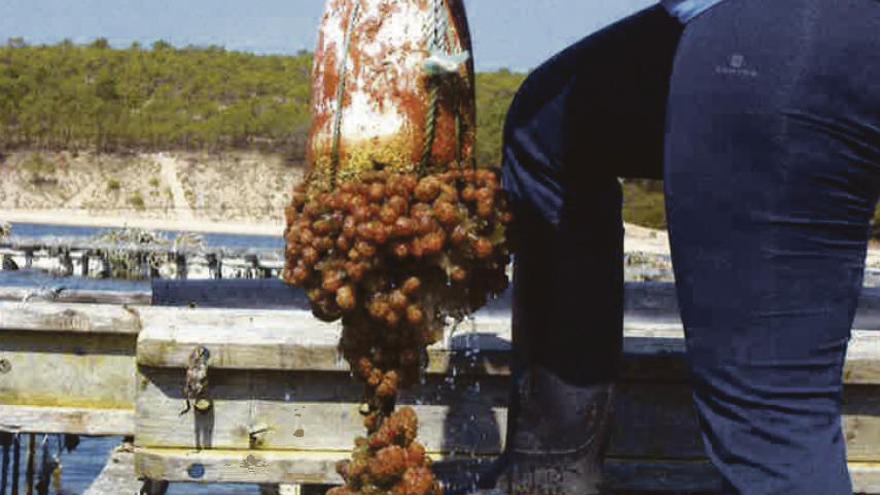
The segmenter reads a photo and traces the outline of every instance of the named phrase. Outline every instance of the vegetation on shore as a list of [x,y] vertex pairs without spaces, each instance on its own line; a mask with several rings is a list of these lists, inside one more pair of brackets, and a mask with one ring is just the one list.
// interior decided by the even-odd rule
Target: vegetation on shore
[[[32,46],[20,39],[12,39],[0,47],[0,163],[4,150],[66,151],[93,150],[103,153],[151,152],[170,150],[222,152],[236,150],[262,150],[284,155],[290,162],[302,162],[309,127],[311,54],[304,52],[294,56],[260,55],[229,51],[219,47],[196,47],[176,48],[161,40],[148,47],[135,44],[126,49],[113,49],[104,38],[83,46],[67,41],[51,46]],[[478,143],[477,158],[482,166],[500,163],[504,116],[525,75],[502,70],[477,74]],[[659,202],[653,188],[637,181],[626,185],[626,219],[648,226],[663,227],[662,198]],[[51,178],[57,165],[38,155],[28,162],[30,177]],[[129,203],[136,208],[145,204],[144,196],[132,193]],[[109,194],[119,193],[120,184],[111,179],[105,186]]]
[[[28,148],[63,150],[94,148],[100,151],[154,150],[195,150],[262,149],[283,150],[301,159],[309,127],[311,54],[304,52],[294,56],[260,55],[230,51],[217,47],[175,48],[161,40],[148,48],[135,44],[126,49],[111,49],[106,40],[100,39],[86,46],[65,42],[51,46],[31,46],[20,40],[11,40],[0,48],[0,149]],[[503,71],[479,74],[480,159],[485,162],[498,162],[504,114],[524,75]]]

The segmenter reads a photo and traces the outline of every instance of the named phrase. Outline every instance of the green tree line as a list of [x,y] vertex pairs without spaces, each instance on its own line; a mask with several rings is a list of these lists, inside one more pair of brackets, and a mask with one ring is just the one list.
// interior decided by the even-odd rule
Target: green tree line
[[[18,38],[0,46],[0,148],[76,149],[93,148],[104,152],[144,149],[205,149],[214,151],[243,148],[270,148],[301,156],[309,125],[311,54],[304,52],[294,56],[265,56],[224,50],[218,47],[198,47],[176,48],[161,40],[146,48],[136,43],[126,49],[112,49],[104,38],[83,46],[66,41],[52,46],[31,46]],[[479,75],[480,146],[478,151],[481,162],[498,161],[504,114],[523,76],[505,71]]]
[[176,49],[164,42],[156,42],[149,50],[137,44],[123,50],[111,49],[106,40],[100,39],[89,45],[79,46],[66,41],[54,46],[29,46],[20,40],[11,40],[0,49],[0,146],[63,149],[92,147],[104,151],[140,148],[184,148],[188,149],[242,147],[266,144],[299,148],[308,125],[310,55],[286,56],[260,56],[228,51],[216,47]]
[[[126,49],[113,49],[103,38],[86,45],[77,45],[67,41],[51,46],[32,46],[20,39],[12,39],[0,47],[0,149],[35,149],[58,150],[93,149],[106,152],[177,149],[218,151],[254,148],[284,153],[294,160],[302,160],[310,122],[310,75],[313,55],[304,52],[293,56],[272,55],[266,56],[225,50],[219,47],[196,47],[176,48],[161,40],[148,47],[135,44]],[[477,74],[477,161],[483,165],[500,164],[504,118],[511,102],[525,75],[504,70]],[[661,194],[657,185],[639,181],[626,184],[625,219],[653,227],[665,227]]]

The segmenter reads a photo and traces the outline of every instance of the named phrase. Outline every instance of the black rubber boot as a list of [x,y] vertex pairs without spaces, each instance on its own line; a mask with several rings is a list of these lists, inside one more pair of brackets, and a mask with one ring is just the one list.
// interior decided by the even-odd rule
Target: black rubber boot
[[545,369],[532,366],[516,380],[507,449],[495,469],[500,472],[495,480],[490,480],[491,473],[484,475],[481,485],[485,489],[488,481],[494,481],[494,487],[486,491],[511,495],[591,495],[604,493],[602,481],[602,465],[610,434],[614,388],[612,384],[601,384],[586,386],[575,386],[567,383]]

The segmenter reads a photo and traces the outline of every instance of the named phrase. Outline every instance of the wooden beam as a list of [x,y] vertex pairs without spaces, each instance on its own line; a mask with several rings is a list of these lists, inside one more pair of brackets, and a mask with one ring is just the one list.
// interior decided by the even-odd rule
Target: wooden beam
[[151,301],[151,293],[147,291],[118,291],[66,289],[62,288],[56,289],[36,290],[30,287],[6,287],[0,286],[0,301],[21,302],[45,302],[71,304],[97,304],[120,305],[149,305]]
[[[256,453],[245,451],[206,451],[200,452],[172,449],[137,449],[135,468],[138,475],[175,482],[224,483],[277,483],[332,484],[341,483],[334,466],[337,461],[348,457],[349,452],[289,452],[273,451]],[[629,459],[609,458],[604,466],[611,489],[624,492],[635,491],[716,492],[720,491],[720,481],[714,468],[707,462],[698,460],[678,461],[660,461],[649,459]],[[880,493],[880,463],[849,463],[856,493]],[[439,461],[436,465],[440,470],[455,471],[454,464],[468,465],[474,462],[468,459]]]
[[133,448],[129,445],[123,445],[112,452],[106,464],[99,475],[85,491],[84,495],[117,495],[137,493],[141,486],[141,482],[136,478],[134,470],[134,455]]
[[76,434],[90,436],[128,436],[133,435],[135,427],[134,409],[98,409],[54,407],[32,407],[16,405],[0,405],[0,431],[31,433],[59,433]]
[[[184,404],[180,391],[184,371],[147,369],[138,399],[136,436],[139,446],[154,447],[231,449],[335,451],[350,448],[353,437],[364,434],[357,402],[363,390],[340,373],[219,372],[212,377],[210,394],[214,401],[214,408],[206,414],[178,415]],[[490,455],[503,451],[508,382],[500,377],[460,377],[453,384],[438,376],[428,378],[426,383],[404,391],[400,403],[415,406],[421,420],[420,440],[433,453],[465,452]],[[703,457],[703,447],[689,387],[683,383],[624,382],[619,385],[610,453],[623,458],[685,459]],[[850,461],[870,461],[880,459],[880,402],[875,387],[847,387],[843,419]]]
[[107,334],[123,334],[136,335],[141,329],[140,319],[136,311],[128,307],[110,305],[0,302],[0,332],[8,330],[17,331]]
[[122,334],[0,330],[0,359],[3,363],[3,369],[0,375],[0,404],[25,406],[86,408],[95,409],[133,409],[135,390],[135,361],[134,357],[135,335]]
[[[205,413],[179,415],[185,404],[181,392],[183,370],[157,369],[142,369],[143,377],[137,401],[137,446],[159,446],[163,447],[274,450],[346,450],[351,448],[353,439],[364,432],[363,419],[358,411],[363,389],[345,373],[296,373],[219,371],[209,375],[212,409]],[[420,416],[420,439],[429,451],[438,453],[455,452],[496,453],[502,450],[506,423],[507,380],[499,378],[472,380],[462,379],[450,384],[444,377],[432,376],[424,384],[402,391],[399,404],[413,406]]]
[[[346,371],[348,365],[339,359],[337,344],[341,329],[338,324],[321,323],[305,311],[220,310],[216,309],[188,310],[152,307],[139,309],[144,328],[138,339],[138,364],[149,367],[185,368],[193,348],[201,344],[211,351],[211,367],[219,369]],[[438,344],[429,349],[430,361],[427,372],[444,374],[451,372],[504,375],[509,373],[510,332],[508,318],[490,315],[463,324],[463,329],[449,341]],[[628,319],[625,324],[625,379],[647,379],[655,381],[680,381],[684,379],[684,349],[683,330],[679,324],[664,324]],[[880,332],[856,330],[853,335],[845,371],[848,384],[880,384]]]

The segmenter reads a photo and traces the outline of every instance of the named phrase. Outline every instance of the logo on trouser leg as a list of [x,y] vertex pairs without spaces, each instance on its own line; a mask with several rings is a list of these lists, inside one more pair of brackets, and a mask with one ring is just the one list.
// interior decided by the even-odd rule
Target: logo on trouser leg
[[755,78],[759,76],[759,72],[747,64],[746,57],[742,54],[732,54],[729,58],[726,64],[716,66],[715,70],[716,74],[750,78]]
[[511,479],[511,484],[510,489],[511,495],[570,495],[571,490],[566,488],[566,470],[563,466],[549,467],[538,467],[514,468]]

